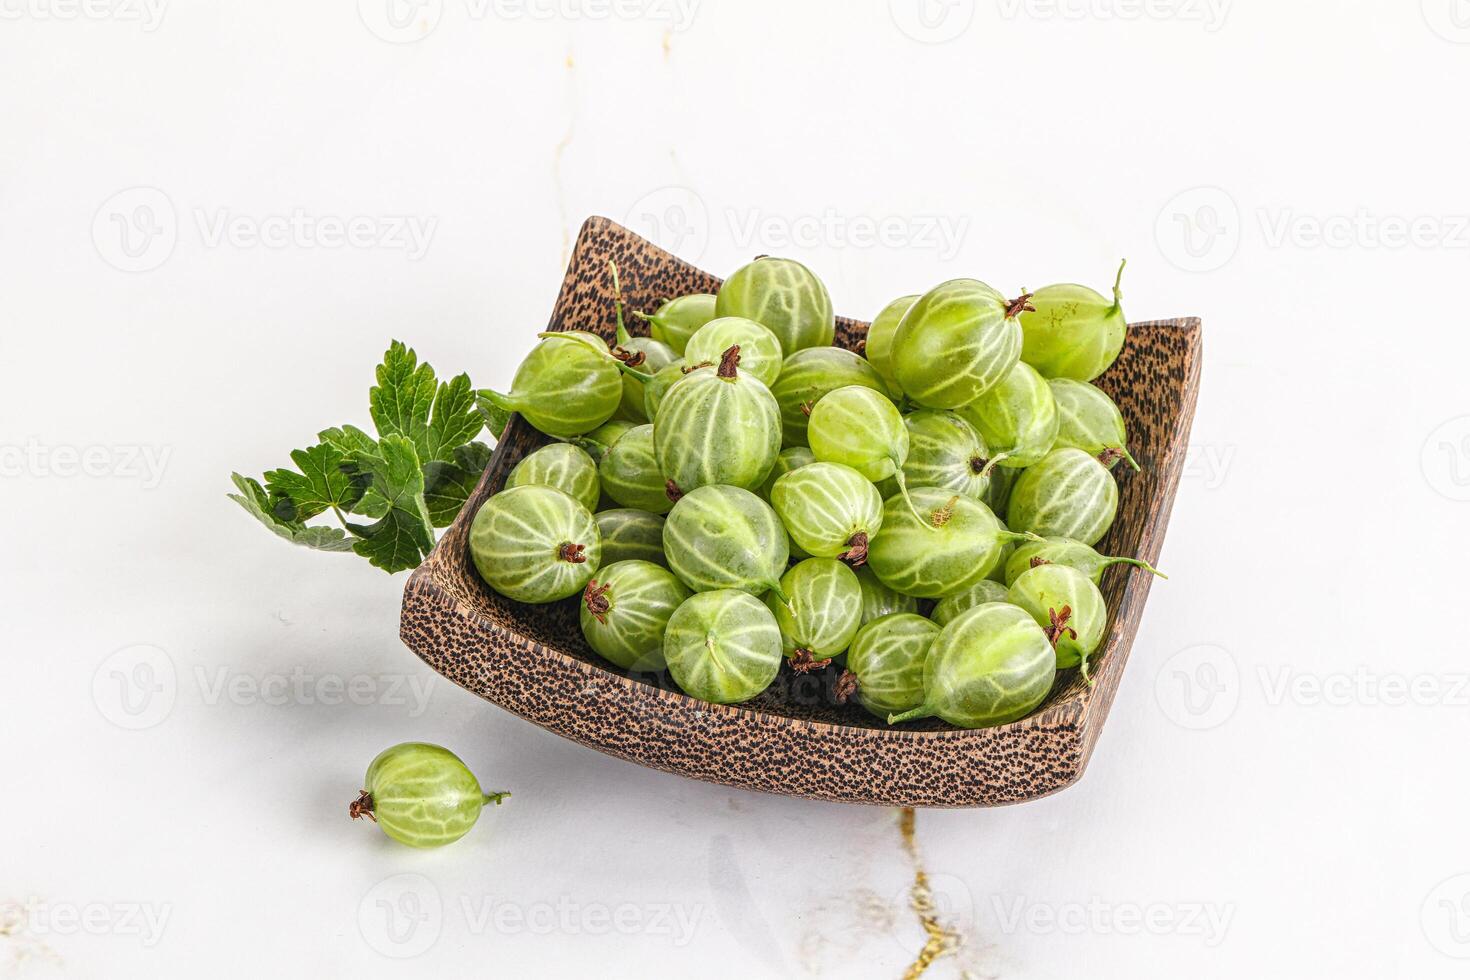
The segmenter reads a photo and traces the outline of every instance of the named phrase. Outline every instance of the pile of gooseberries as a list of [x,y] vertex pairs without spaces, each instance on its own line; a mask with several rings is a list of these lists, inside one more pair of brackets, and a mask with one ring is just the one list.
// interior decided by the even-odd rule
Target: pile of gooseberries
[[1071,283],[1010,296],[976,279],[956,279],[885,305],[857,353],[835,346],[834,306],[822,281],[798,261],[764,256],[734,272],[717,293],[670,297],[655,310],[626,317],[616,279],[606,338],[592,333],[546,333],[517,371],[510,392],[486,396],[556,441],[525,456],[473,518],[469,549],[482,578],[497,593],[521,603],[574,602],[587,646],[619,670],[667,676],[689,696],[725,705],[763,695],[782,676],[835,670],[828,691],[892,724],[933,716],[965,729],[1005,724],[1033,712],[1055,687],[1059,671],[1075,669],[1091,684],[1091,660],[1105,649],[1110,614],[1099,586],[1107,569],[1152,566],[1093,550],[1117,517],[1120,480],[1142,465],[1128,449],[1124,414],[1094,381],[1116,361],[1127,335],[1117,282],[1110,297]]

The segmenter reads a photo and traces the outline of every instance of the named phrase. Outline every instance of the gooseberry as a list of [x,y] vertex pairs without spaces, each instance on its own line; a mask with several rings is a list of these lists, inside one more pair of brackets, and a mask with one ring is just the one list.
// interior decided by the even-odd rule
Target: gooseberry
[[1110,469],[1122,458],[1136,471],[1141,469],[1127,448],[1126,424],[1118,407],[1106,393],[1088,382],[1059,378],[1048,382],[1059,410],[1060,424],[1056,440],[1056,448],[1076,448],[1096,457]]
[[725,485],[749,489],[760,487],[774,465],[781,445],[781,420],[776,401],[762,382],[739,371],[740,347],[731,347],[723,353],[717,371],[696,371],[668,390],[659,406],[654,425],[654,447],[659,469],[670,484],[671,497],[709,485]]
[[607,450],[624,434],[634,428],[636,424],[630,420],[614,418],[583,436],[574,438],[572,443],[585,451],[595,462],[600,463]]
[[604,456],[598,468],[602,489],[611,499],[622,507],[642,510],[657,514],[667,513],[673,506],[674,498],[670,496],[666,481],[657,463],[655,451],[655,426],[643,423],[623,435]]
[[511,471],[506,480],[504,490],[524,485],[550,486],[566,492],[590,511],[597,507],[601,492],[597,466],[588,453],[574,445],[563,443],[554,443],[536,450],[523,458]]
[[1064,565],[1042,564],[1023,572],[1009,587],[1008,601],[1027,612],[1043,629],[1055,650],[1057,669],[1081,665],[1083,676],[1090,681],[1087,660],[1101,645],[1106,630],[1107,612],[1104,598],[1096,585],[1082,572]]
[[832,345],[835,334],[835,318],[830,297],[821,280],[803,265],[793,260],[766,256],[758,259],[740,268],[723,283],[717,295],[716,315],[745,317],[766,326],[780,341],[787,356],[801,349]]
[[783,650],[799,673],[827,666],[833,658],[847,649],[860,625],[862,602],[860,586],[852,570],[837,560],[825,558],[808,558],[793,567],[781,577],[781,591],[786,595],[784,600],[771,592],[764,600],[775,616],[781,634]]
[[593,515],[601,537],[603,565],[632,560],[647,561],[667,567],[667,561],[663,553],[662,534],[665,521],[663,517],[647,511],[630,508],[615,508],[602,511]]
[[650,420],[656,418],[658,408],[664,396],[671,387],[698,368],[689,366],[681,357],[662,368],[644,384],[645,411]]
[[957,727],[972,729],[1005,724],[1026,716],[1045,700],[1056,678],[1055,654],[1045,633],[1026,611],[1005,603],[987,603],[968,610],[943,627],[931,646],[924,668],[924,698],[921,706],[888,717],[889,724],[935,716]]
[[1008,591],[1005,585],[989,579],[983,579],[962,592],[939,600],[931,613],[931,619],[941,626],[946,625],[962,613],[976,606],[991,602],[1007,602]]
[[488,390],[483,393],[493,405],[507,412],[518,412],[536,429],[553,437],[568,439],[590,432],[609,420],[620,405],[623,393],[621,364],[610,354],[605,342],[590,333],[546,333],[517,369],[510,392],[504,394]]
[[1038,463],[1022,472],[1014,484],[1006,515],[1012,528],[1045,537],[1056,536],[1070,537],[1092,546],[1106,534],[1116,515],[1119,498],[1118,488],[1111,474],[1097,459],[1082,450],[1065,448],[1054,450]]
[[871,482],[854,469],[837,463],[815,462],[787,473],[773,485],[769,500],[795,543],[806,553],[821,558],[842,558],[855,566],[865,563],[869,543],[881,530],[883,518],[883,500]]
[[1031,309],[1022,313],[1021,322],[1024,334],[1022,357],[1047,378],[1070,378],[1082,381],[1091,381],[1106,371],[1119,355],[1126,335],[1127,323],[1121,308],[1121,277],[1126,266],[1125,260],[1119,267],[1111,301],[1089,287],[1073,284],[1052,285],[1038,290],[1031,297]]
[[1078,569],[1094,583],[1100,585],[1103,574],[1110,566],[1123,565],[1141,568],[1161,578],[1168,577],[1146,562],[1135,558],[1104,556],[1088,545],[1070,538],[1057,536],[1024,543],[1005,561],[1005,582],[1010,584],[1023,573],[1038,564],[1052,563]]
[[1031,366],[1022,361],[1017,363],[998,384],[973,402],[957,410],[959,415],[973,425],[1001,467],[1020,469],[1030,466],[1041,460],[1052,448],[1058,433],[1058,407],[1046,380]]
[[737,346],[740,352],[739,371],[756,378],[768,387],[774,384],[781,372],[784,358],[780,341],[771,331],[756,321],[740,317],[719,317],[700,328],[689,340],[684,359],[687,364],[719,364],[725,351]]
[[851,351],[835,347],[817,347],[803,350],[787,357],[780,376],[771,390],[780,407],[783,426],[783,446],[790,447],[807,445],[808,418],[815,404],[830,392],[843,387],[859,385],[887,393],[886,382],[873,365]]
[[717,590],[697,593],[680,605],[671,617],[664,638],[664,654],[670,674],[681,689],[691,697],[724,705],[747,700],[763,692],[778,676],[783,655],[781,634],[774,616],[762,602],[742,590]]
[[664,669],[663,637],[670,618],[678,607],[692,594],[674,575],[661,565],[635,560],[605,565],[588,583],[583,592],[580,613],[580,624],[585,638],[594,651],[623,669],[634,671],[660,671]]
[[441,746],[419,742],[406,742],[382,751],[369,765],[360,796],[349,805],[349,815],[355,820],[365,817],[377,823],[388,837],[410,846],[426,848],[448,845],[464,836],[477,821],[485,803],[499,804],[512,794],[506,792],[484,793],[476,777],[456,755]]
[[703,486],[684,495],[674,506],[666,520],[663,537],[665,554],[674,573],[695,592],[736,589],[758,596],[772,588],[780,594],[779,579],[785,569],[789,552],[787,533],[773,509],[753,493],[730,485]]
[[858,631],[847,652],[845,668],[855,676],[857,701],[871,713],[881,718],[918,708],[924,701],[924,666],[934,641],[941,632],[939,625],[915,614],[899,613],[884,616],[866,624]]
[[901,470],[908,485],[952,489],[972,498],[983,499],[992,471],[992,455],[986,443],[972,426],[956,413],[920,409],[905,416],[903,421],[909,435],[909,450]]
[[902,417],[892,402],[881,392],[862,386],[847,386],[826,394],[812,410],[807,436],[817,460],[848,465],[869,481],[876,482],[892,476],[897,482],[900,493],[907,500],[909,495],[903,467],[909,452],[909,434]]
[[792,471],[816,462],[816,458],[807,446],[784,449],[778,454],[777,460],[758,494],[769,503],[774,484],[783,476]]
[[887,382],[890,395],[897,398],[903,394],[892,367],[892,349],[898,326],[902,318],[919,298],[918,294],[901,297],[889,303],[871,323],[863,345],[864,356]]
[[682,357],[688,341],[695,331],[716,317],[716,297],[712,294],[691,294],[666,301],[652,315],[639,312],[633,314],[648,322],[652,338],[665,344]]
[[917,613],[919,608],[919,599],[904,595],[883,584],[868,566],[864,566],[853,568],[862,592],[862,621],[864,625],[884,616],[896,613]]
[[913,509],[908,508],[898,496],[885,501],[883,530],[869,546],[869,563],[880,582],[906,595],[936,599],[962,592],[987,576],[999,559],[1003,541],[1030,536],[1003,531],[998,520],[983,503],[948,490],[916,488],[912,491]]
[[974,279],[959,279],[943,283],[921,296],[904,316],[894,338],[891,356],[895,376],[905,394],[914,402],[927,408],[954,409],[968,404],[1002,381],[1021,356],[1022,331],[1017,316],[1027,305],[1027,295],[1011,302],[991,287]]
[[513,600],[535,604],[553,602],[579,593],[601,564],[600,532],[589,510],[563,491],[544,486],[526,485],[502,491],[484,502],[472,522],[469,540],[472,558],[481,576],[497,592]]

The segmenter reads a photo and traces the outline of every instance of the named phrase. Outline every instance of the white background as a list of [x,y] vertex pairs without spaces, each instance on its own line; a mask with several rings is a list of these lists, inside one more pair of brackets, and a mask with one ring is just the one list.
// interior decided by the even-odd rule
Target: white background
[[[1190,458],[1150,603],[1113,713],[1084,781],[1054,798],[1003,810],[919,813],[919,839],[948,916],[970,939],[933,977],[1463,977],[1470,954],[1470,855],[1462,749],[1470,720],[1463,553],[1470,526],[1470,418],[1465,93],[1470,86],[1470,6],[1463,0],[1197,0],[934,0],[627,2],[617,8],[432,0],[398,27],[384,1],[286,2],[0,0],[0,587],[5,615],[0,682],[0,968],[24,977],[496,976],[899,976],[918,946],[894,812],[747,794],[641,769],[556,738],[457,689],[422,666],[396,639],[402,583],[356,558],[289,548],[225,499],[231,469],[259,475],[328,424],[367,424],[366,387],[389,338],[403,338],[442,372],[501,387],[549,313],[577,225],[592,212],[619,219],[719,273],[765,251],[797,256],[825,276],[840,312],[870,318],[889,298],[964,274],[1009,290],[1071,279],[1105,287],[1123,256],[1128,317],[1203,316],[1205,376]],[[417,854],[345,815],[372,755],[410,737],[451,745],[490,786],[516,794],[455,847]],[[248,234],[292,215],[421,228],[424,249],[388,236],[346,246],[314,233],[262,244]],[[332,703],[333,684],[359,684],[365,704]]]

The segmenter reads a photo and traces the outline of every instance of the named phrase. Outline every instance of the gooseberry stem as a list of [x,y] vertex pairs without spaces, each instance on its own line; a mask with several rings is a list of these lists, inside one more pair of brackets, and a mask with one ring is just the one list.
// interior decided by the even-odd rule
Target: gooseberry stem
[[499,805],[506,799],[510,798],[512,794],[507,791],[496,792],[483,794],[483,804],[492,804]]
[[483,389],[482,392],[491,403],[497,407],[508,412],[513,412],[518,411],[517,399],[508,394],[504,394],[490,389]]
[[995,467],[1002,461],[1010,457],[1012,453],[1000,453],[990,459],[985,465],[978,475],[982,478],[988,478]]
[[909,494],[904,474],[900,465],[895,459],[895,478],[905,502],[913,515],[920,524],[932,531],[937,531],[942,524],[938,525],[924,518],[917,509]]
[[1124,446],[1122,449],[1123,458],[1135,472],[1141,471],[1141,467],[1129,451]]
[[631,337],[626,328],[624,317],[624,306],[621,291],[618,269],[615,261],[609,260],[608,264],[613,282],[615,301],[616,327],[615,338],[618,345],[622,346],[627,344]]
[[892,725],[907,721],[931,717],[934,715],[934,711],[925,705],[906,712],[895,714],[890,713],[887,719],[888,724]]
[[1127,264],[1126,257],[1121,262],[1117,273],[1113,289],[1114,299],[1113,310],[1121,309],[1121,279]]
[[1104,562],[1104,568],[1116,564],[1125,564],[1144,569],[1154,575],[1167,580],[1168,576],[1141,559],[1118,557],[1111,557]]

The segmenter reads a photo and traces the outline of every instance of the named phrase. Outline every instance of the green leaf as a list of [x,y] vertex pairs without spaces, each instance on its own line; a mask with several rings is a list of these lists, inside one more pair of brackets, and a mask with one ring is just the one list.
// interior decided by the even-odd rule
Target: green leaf
[[318,435],[319,441],[337,448],[345,457],[361,452],[375,452],[378,442],[363,430],[351,425],[345,425],[339,428],[332,428],[321,431]]
[[391,434],[380,439],[376,452],[357,453],[346,463],[349,473],[366,475],[371,481],[363,501],[382,501],[372,506],[383,507],[381,520],[367,526],[349,524],[347,528],[362,539],[353,544],[353,550],[389,573],[416,567],[434,545],[432,524],[424,498],[425,479],[413,441],[404,436]]
[[274,533],[292,543],[324,551],[345,552],[353,549],[353,542],[341,529],[332,527],[308,527],[300,522],[280,520],[272,511],[270,497],[256,480],[233,473],[232,480],[240,493],[227,495]]
[[378,383],[370,392],[371,414],[380,436],[399,435],[411,439],[421,461],[441,460],[452,463],[454,449],[476,436],[484,426],[475,408],[475,394],[468,375],[462,374],[445,383],[437,383],[433,369],[428,363],[419,364],[415,352],[398,341],[393,341],[376,373]]
[[282,519],[304,521],[329,509],[350,509],[363,495],[365,482],[353,479],[341,467],[348,457],[338,447],[325,442],[306,450],[295,450],[290,455],[300,472],[282,468],[265,472],[265,483],[273,512]]
[[486,390],[480,390],[475,393],[475,407],[490,431],[497,441],[502,438],[510,418],[510,412],[494,404],[488,396]]
[[431,461],[425,467],[425,499],[434,527],[442,528],[451,525],[478,483],[490,459],[491,451],[484,443],[475,442],[458,447],[455,452],[455,462]]

